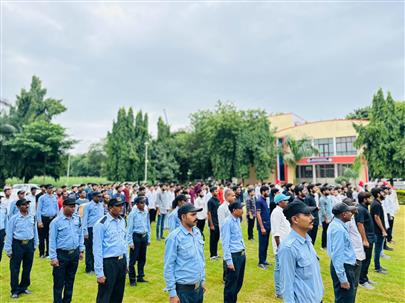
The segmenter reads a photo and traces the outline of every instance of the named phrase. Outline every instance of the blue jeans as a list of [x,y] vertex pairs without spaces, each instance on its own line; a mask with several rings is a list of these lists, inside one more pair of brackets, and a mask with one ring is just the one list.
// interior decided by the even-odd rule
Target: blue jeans
[[263,236],[259,228],[258,232],[259,244],[259,250],[258,248],[259,254],[259,264],[265,264],[267,259],[267,252],[269,243],[270,229],[267,229],[266,227],[266,234],[264,235]]
[[383,249],[384,237],[381,235],[376,234],[376,238],[374,254],[374,258],[375,270],[379,270],[381,268],[380,261],[380,256]]
[[163,236],[164,227],[164,223],[166,215],[167,214],[159,214],[156,226],[156,236],[157,240],[161,239]]
[[276,295],[281,295],[281,291],[280,274],[280,267],[278,254],[276,254],[275,257],[275,266],[274,273],[275,287]]

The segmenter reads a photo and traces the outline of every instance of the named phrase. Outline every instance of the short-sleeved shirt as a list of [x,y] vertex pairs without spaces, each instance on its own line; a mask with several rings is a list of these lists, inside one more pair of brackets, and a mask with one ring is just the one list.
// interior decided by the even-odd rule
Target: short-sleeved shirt
[[374,223],[374,230],[375,234],[380,235],[382,235],[382,231],[381,230],[377,224],[374,217],[375,215],[379,216],[383,226],[385,226],[385,221],[383,208],[381,202],[377,201],[379,200],[374,200],[372,204],[371,203],[370,213],[372,217],[372,219]]
[[[259,213],[260,213],[262,222],[265,229],[270,230],[270,209],[265,198],[261,196],[257,199],[256,204],[256,212]],[[260,231],[260,226],[261,225],[257,224],[257,227]]]
[[356,223],[362,223],[364,226],[365,231],[367,239],[369,243],[373,243],[375,242],[375,238],[374,225],[372,218],[368,209],[367,205],[363,204],[359,204],[357,213],[355,216]]
[[208,210],[211,214],[211,218],[214,225],[214,226],[218,226],[219,225],[218,218],[218,209],[220,205],[220,203],[218,199],[214,197],[211,197],[207,204],[208,204]]

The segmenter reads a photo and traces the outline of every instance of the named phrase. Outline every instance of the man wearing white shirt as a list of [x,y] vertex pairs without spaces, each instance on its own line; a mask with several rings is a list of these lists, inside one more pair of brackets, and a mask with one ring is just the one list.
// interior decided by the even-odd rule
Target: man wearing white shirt
[[29,213],[35,216],[36,214],[36,194],[37,188],[36,186],[32,186],[30,190],[30,194],[29,194],[26,196],[26,200],[30,201],[29,206]]
[[205,197],[205,190],[198,189],[196,193],[197,194],[197,198],[194,202],[194,206],[199,209],[203,209],[201,210],[203,211],[197,212],[197,226],[200,230],[200,231],[205,242],[205,237],[203,232],[204,230],[205,224],[207,217],[207,201]]
[[2,199],[1,202],[6,209],[7,211],[7,215],[9,214],[11,202],[12,203],[15,199],[11,197],[12,192],[12,188],[8,186],[5,186],[3,190],[5,195]]
[[290,198],[289,196],[283,194],[279,194],[275,196],[274,201],[277,205],[271,214],[270,220],[271,224],[272,244],[273,248],[273,252],[275,256],[275,269],[274,274],[276,297],[278,298],[282,298],[281,294],[280,271],[280,266],[277,254],[279,246],[283,240],[287,237],[291,230],[290,224],[284,215],[283,210],[287,205]]
[[396,214],[399,209],[399,205],[397,196],[395,190],[390,187],[389,187],[385,190],[386,192],[386,196],[384,201],[383,202],[383,206],[386,209],[389,226],[387,230],[387,236],[386,240],[388,243],[392,242],[392,234],[393,230],[394,220]]
[[148,202],[149,216],[150,222],[154,222],[156,218],[156,192],[154,187],[152,186],[150,186],[148,190],[147,188],[146,195]]
[[[345,224],[348,230],[350,239],[355,253],[356,259],[355,270],[354,289],[355,287],[354,294],[354,302],[356,296],[362,265],[362,261],[366,259],[362,238],[358,230],[355,219],[354,214],[357,213],[357,208],[353,211],[353,215],[350,221],[346,222]],[[349,206],[355,206],[356,204],[353,199],[347,198],[342,202]]]
[[224,223],[226,218],[231,215],[230,211],[229,210],[229,205],[233,203],[234,203],[236,196],[234,191],[230,189],[229,188],[226,192],[225,197],[225,201],[219,206],[218,211],[218,220],[220,231]]

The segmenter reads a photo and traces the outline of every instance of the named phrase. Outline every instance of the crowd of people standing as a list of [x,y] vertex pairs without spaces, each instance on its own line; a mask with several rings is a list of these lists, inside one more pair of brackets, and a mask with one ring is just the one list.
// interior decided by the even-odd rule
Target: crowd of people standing
[[[209,242],[210,262],[221,260],[224,280],[223,302],[237,302],[237,296],[243,285],[246,262],[246,248],[241,223],[246,217],[248,241],[258,241],[257,265],[260,270],[268,270],[274,264],[274,281],[276,297],[287,302],[322,302],[324,292],[319,259],[315,247],[319,227],[321,230],[321,248],[331,257],[330,273],[334,288],[335,302],[355,302],[357,286],[371,291],[377,282],[368,278],[368,271],[373,257],[375,273],[389,274],[379,261],[390,258],[383,252],[392,250],[394,220],[399,208],[396,192],[388,182],[381,182],[369,189],[362,181],[355,185],[333,186],[326,184],[273,184],[269,183],[248,185],[214,182],[198,182],[185,185],[172,184],[140,185],[127,183],[103,184],[83,184],[76,186],[55,188],[50,184],[30,188],[30,193],[20,190],[13,196],[11,187],[6,185],[0,207],[0,251],[10,257],[10,277],[11,297],[16,299],[22,294],[29,294],[30,276],[36,247],[40,258],[48,258],[53,269],[53,302],[70,302],[73,295],[73,287],[79,261],[84,258],[86,273],[96,276],[98,287],[96,302],[122,302],[128,273],[129,286],[134,287],[139,283],[147,283],[144,270],[151,239],[151,223],[155,222],[156,241],[165,240],[164,265],[164,277],[170,302],[203,302],[205,288],[205,264],[204,245]],[[268,249],[271,241],[275,260],[268,260]],[[218,255],[218,246],[221,241],[223,256]],[[166,228],[169,232],[165,238]]]

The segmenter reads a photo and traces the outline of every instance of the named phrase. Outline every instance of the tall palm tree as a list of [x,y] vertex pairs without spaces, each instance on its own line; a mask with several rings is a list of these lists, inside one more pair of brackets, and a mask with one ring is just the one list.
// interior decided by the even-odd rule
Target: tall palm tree
[[319,150],[310,144],[310,138],[302,138],[297,140],[289,136],[287,136],[282,148],[281,152],[284,160],[287,164],[287,165],[291,167],[296,168],[297,164],[302,158],[307,157],[314,155],[319,155]]

